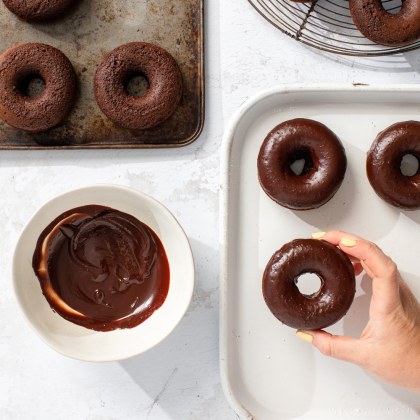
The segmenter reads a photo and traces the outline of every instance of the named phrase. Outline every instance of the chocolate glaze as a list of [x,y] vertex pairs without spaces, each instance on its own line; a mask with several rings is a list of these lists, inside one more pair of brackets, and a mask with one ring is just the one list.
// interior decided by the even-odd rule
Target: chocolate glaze
[[169,289],[169,265],[164,249],[158,237],[151,229],[131,215],[107,207],[96,205],[89,205],[69,210],[58,217],[40,234],[33,257],[33,268],[39,279],[43,293],[52,309],[70,322],[98,331],[109,331],[118,328],[131,328],[143,322],[164,303]]
[[420,163],[420,122],[414,121],[407,121],[394,124],[378,134],[368,153],[366,167],[367,175],[370,183],[378,195],[388,203],[400,208],[408,210],[415,210],[420,209],[420,167],[414,176],[406,176],[402,174],[400,168],[403,157],[408,154],[415,156]]
[[350,0],[350,9],[351,15],[355,24],[359,30],[365,37],[374,42],[382,45],[391,46],[402,46],[412,43],[420,38],[420,2],[417,0],[403,0],[401,10],[397,13],[387,12],[384,8],[381,0]]
[[34,22],[45,22],[57,19],[61,17],[73,6],[79,1],[77,0],[24,0],[3,0],[3,2],[8,9],[25,21]]
[[[104,114],[117,125],[128,129],[137,130],[150,128],[162,123],[174,113],[181,99],[182,87],[182,79],[180,70],[175,60],[167,51],[153,44],[141,42],[132,42],[121,46],[115,49],[108,54],[96,70],[94,81],[94,90],[97,103]],[[130,78],[140,74],[144,75],[150,85],[145,95],[138,97],[129,95],[126,89],[126,85]]]
[[[283,122],[274,128],[266,137],[260,149],[257,162],[259,179],[261,186],[268,196],[279,204],[287,208],[295,210],[306,210],[319,207],[329,201],[338,190],[343,180],[346,171],[347,163],[345,152],[341,142],[331,130],[319,122],[307,119],[300,118]],[[290,166],[294,161],[302,158],[306,161],[301,175],[295,175]]]
[[[40,132],[50,129],[62,122],[70,111],[76,98],[77,86],[77,79],[72,65],[66,56],[59,50],[51,46],[38,43],[28,43],[11,48],[0,56],[0,118],[12,126],[28,132]],[[45,87],[41,94],[36,97],[26,96],[22,89],[22,85],[34,78],[39,78],[43,80]]]
[[[353,300],[355,293],[355,279],[353,266],[348,257],[337,247],[325,241],[310,239],[297,239],[286,244],[273,255],[267,265],[263,275],[262,285],[263,295],[267,305],[275,317],[283,323],[293,328],[302,329],[321,329],[333,324],[342,318],[347,312]],[[315,273],[321,280],[321,287],[319,291],[310,296],[301,294],[296,284],[298,277],[305,273]]]

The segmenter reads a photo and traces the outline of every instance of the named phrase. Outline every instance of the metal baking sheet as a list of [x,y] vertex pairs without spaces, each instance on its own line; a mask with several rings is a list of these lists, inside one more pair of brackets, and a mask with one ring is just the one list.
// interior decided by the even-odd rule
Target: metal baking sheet
[[[79,79],[78,99],[73,110],[63,125],[40,134],[27,134],[0,121],[0,149],[79,148],[124,148],[173,147],[185,145],[194,141],[200,135],[204,121],[204,87],[203,16],[204,0],[150,0],[146,1],[130,0],[80,0],[69,14],[60,21],[47,24],[31,24],[23,22],[6,9],[0,1],[0,25],[2,29],[2,35],[0,39],[0,51],[2,52],[15,45],[28,42],[40,42],[49,44],[61,50],[71,60]],[[181,69],[183,80],[183,94],[180,106],[170,118],[159,126],[147,130],[133,131],[117,127],[104,116],[96,104],[93,92],[93,79],[96,68],[106,53],[120,45],[131,41],[142,41],[154,43],[169,51],[177,61]]]
[[[418,265],[420,249],[417,245],[420,232],[420,211],[400,211],[383,202],[372,189],[365,174],[366,153],[378,132],[395,122],[420,118],[420,86],[375,87],[363,86],[336,86],[322,87],[292,86],[269,90],[251,99],[239,108],[226,130],[222,150],[222,179],[221,212],[223,221],[221,233],[221,315],[220,352],[222,383],[229,402],[241,418],[264,420],[305,419],[337,419],[415,420],[420,413],[420,401],[417,394],[384,383],[356,366],[323,356],[313,347],[295,337],[295,331],[276,320],[265,304],[261,290],[262,273],[271,255],[285,243],[296,238],[309,237],[312,232],[339,229],[350,231],[375,241],[396,261],[405,279],[420,299],[420,277]],[[348,166],[344,182],[333,199],[319,209],[298,212],[285,209],[268,198],[259,185],[256,165],[259,148],[267,133],[280,122],[297,117],[311,118],[326,124],[341,138],[346,150]],[[364,274],[358,277],[355,301],[345,317],[327,331],[358,337],[367,321],[372,282]]]

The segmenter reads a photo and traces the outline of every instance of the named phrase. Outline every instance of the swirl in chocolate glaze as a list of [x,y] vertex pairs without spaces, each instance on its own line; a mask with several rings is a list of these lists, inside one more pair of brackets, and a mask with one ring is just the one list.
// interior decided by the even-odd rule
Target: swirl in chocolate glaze
[[33,268],[39,279],[43,293],[52,309],[71,322],[98,331],[109,331],[118,328],[132,328],[145,320],[165,302],[169,287],[169,265],[164,249],[159,239],[151,229],[134,217],[122,212],[107,207],[96,205],[88,205],[65,212],[53,221],[40,235],[33,258]]

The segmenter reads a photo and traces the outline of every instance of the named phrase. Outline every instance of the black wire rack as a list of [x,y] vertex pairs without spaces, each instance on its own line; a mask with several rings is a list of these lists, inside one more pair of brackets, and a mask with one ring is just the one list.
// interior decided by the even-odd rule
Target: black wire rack
[[[406,52],[420,48],[420,40],[410,45],[399,47],[386,47],[371,42],[360,33],[354,24],[350,14],[348,0],[317,0],[312,3],[300,3],[289,0],[248,0],[251,5],[267,20],[277,28],[290,37],[306,45],[331,53],[344,55],[365,57],[370,56],[384,56]],[[401,0],[382,0],[383,7],[393,14],[401,8]]]

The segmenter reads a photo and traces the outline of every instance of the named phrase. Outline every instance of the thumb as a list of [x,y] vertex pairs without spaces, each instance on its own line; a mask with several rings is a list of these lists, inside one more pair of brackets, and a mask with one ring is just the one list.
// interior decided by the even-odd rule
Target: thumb
[[362,350],[360,340],[345,336],[339,336],[333,335],[321,330],[312,330],[308,331],[302,330],[298,330],[296,333],[297,337],[307,342],[311,343],[323,354],[330,357],[354,363],[360,365],[364,365],[364,353]]

